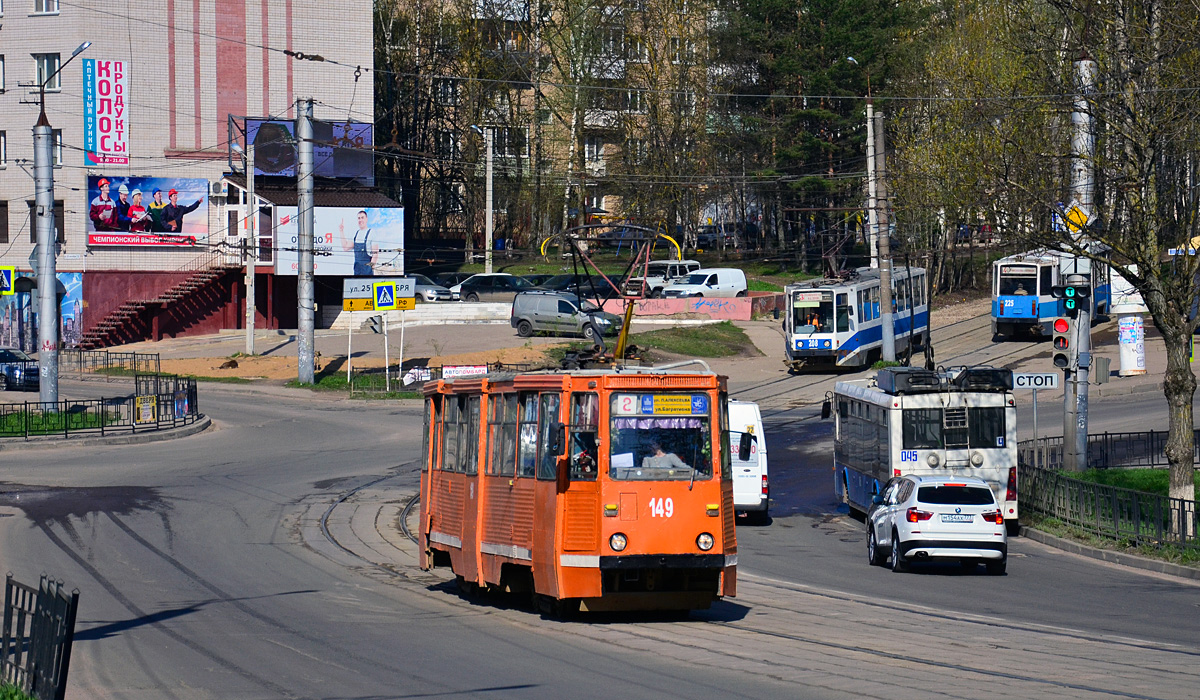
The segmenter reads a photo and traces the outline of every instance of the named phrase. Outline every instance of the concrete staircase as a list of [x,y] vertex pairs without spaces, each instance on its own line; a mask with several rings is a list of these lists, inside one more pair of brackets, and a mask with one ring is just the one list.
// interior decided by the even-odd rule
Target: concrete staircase
[[215,282],[230,272],[241,268],[220,265],[197,271],[153,299],[132,300],[125,302],[84,333],[79,344],[80,349],[95,349],[152,339],[154,328],[152,317],[166,309],[172,309],[185,312],[200,310],[201,305],[192,302],[210,290]]

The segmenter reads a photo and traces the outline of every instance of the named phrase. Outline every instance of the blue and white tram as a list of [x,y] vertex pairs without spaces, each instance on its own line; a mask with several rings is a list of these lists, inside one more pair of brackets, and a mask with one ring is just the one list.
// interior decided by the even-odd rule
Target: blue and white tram
[[[881,355],[883,330],[879,270],[860,267],[846,279],[824,279],[789,285],[785,290],[786,317],[783,324],[785,333],[785,363],[793,372],[811,366],[840,367],[860,367],[874,363]],[[929,318],[924,268],[893,270],[893,321],[896,354],[902,353],[913,342],[918,342],[928,330]]]
[[1112,295],[1109,265],[1057,251],[1039,250],[1005,257],[993,263],[992,288],[992,330],[995,337],[1013,337],[1019,334],[1039,336],[1047,336],[1054,319],[1063,315],[1062,300],[1053,298],[1050,287],[1061,286],[1067,274],[1086,274],[1092,282],[1093,308],[1100,313],[1107,313]]
[[890,478],[911,474],[979,477],[992,487],[1010,530],[1015,532],[1018,516],[1016,414],[1011,370],[986,367],[963,367],[933,372],[920,368],[898,367],[881,369],[874,378],[837,382],[822,416],[835,415],[834,494],[854,510],[865,513]]

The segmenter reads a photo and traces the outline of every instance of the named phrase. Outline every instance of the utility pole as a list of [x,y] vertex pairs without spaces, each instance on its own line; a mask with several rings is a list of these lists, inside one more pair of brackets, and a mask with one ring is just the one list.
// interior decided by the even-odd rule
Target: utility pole
[[40,376],[39,399],[41,403],[58,403],[59,367],[58,333],[59,325],[56,266],[57,243],[55,235],[56,225],[54,213],[53,131],[45,113],[43,96],[43,106],[33,130],[34,145],[35,205],[36,209],[35,222],[38,248],[37,269],[38,323],[38,342],[37,349]]
[[[1075,63],[1078,92],[1071,117],[1074,130],[1072,136],[1071,190],[1079,208],[1086,213],[1089,223],[1094,217],[1094,171],[1095,135],[1092,116],[1088,100],[1095,87],[1098,64],[1082,51]],[[1091,303],[1090,299],[1079,305],[1074,371],[1071,382],[1074,396],[1074,450],[1076,457],[1076,470],[1087,469],[1088,409],[1088,385],[1090,370],[1090,335]],[[1068,277],[1067,285],[1091,286],[1093,279],[1091,261],[1076,255],[1077,266],[1074,272],[1082,272],[1077,263],[1086,263],[1086,278],[1075,276]],[[1075,236],[1075,244],[1084,249],[1091,247],[1085,225],[1081,225]],[[1064,445],[1068,444],[1069,433],[1064,432]]]
[[890,249],[890,237],[886,175],[886,149],[883,122],[883,112],[873,114],[876,121],[874,129],[875,148],[874,157],[876,161],[877,237],[878,243],[881,296],[882,352],[882,360],[890,362],[895,362],[895,333],[893,319],[892,288],[892,263]]
[[297,333],[298,349],[298,381],[302,384],[313,384],[315,376],[314,363],[315,325],[314,274],[314,246],[313,141],[313,100],[309,99],[297,99],[297,113],[295,129],[298,149],[297,174],[298,202],[298,329]]
[[868,199],[868,213],[867,242],[871,268],[879,268],[878,233],[878,225],[877,178],[875,154],[875,123],[872,98],[868,97],[866,105],[867,123],[867,145]]
[[256,293],[255,281],[257,258],[257,241],[256,232],[259,209],[255,194],[255,145],[249,142],[246,149],[246,163],[248,210],[245,283],[246,291],[246,354],[251,356],[255,355]]
[[494,127],[486,127],[485,132],[486,160],[486,178],[485,185],[486,189],[485,220],[485,272],[489,274],[493,272],[493,228],[494,224],[493,203],[493,171]]

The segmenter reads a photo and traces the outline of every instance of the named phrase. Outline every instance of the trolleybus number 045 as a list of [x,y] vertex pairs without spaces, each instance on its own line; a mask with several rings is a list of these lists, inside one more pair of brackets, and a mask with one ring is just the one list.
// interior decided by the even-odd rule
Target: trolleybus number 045
[[669,518],[673,516],[674,507],[672,498],[651,498],[649,502],[651,517],[664,517]]
[[901,450],[900,454],[901,462],[918,462],[918,454],[916,450]]

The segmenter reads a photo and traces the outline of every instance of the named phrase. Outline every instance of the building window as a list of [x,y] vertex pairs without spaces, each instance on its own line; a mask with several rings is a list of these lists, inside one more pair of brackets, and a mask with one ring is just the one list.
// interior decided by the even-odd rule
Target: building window
[[59,11],[59,0],[34,0],[34,14],[57,14]]
[[687,40],[677,37],[670,38],[670,48],[671,62],[675,64],[689,64],[694,63],[695,55],[695,45],[691,40]]
[[443,78],[435,80],[435,90],[437,102],[443,105],[452,106],[457,105],[459,101],[458,92],[458,83],[456,79]]
[[[54,200],[54,208],[55,226],[57,233],[57,242],[65,245],[64,226],[65,209],[63,200]],[[29,210],[30,244],[37,244],[37,205],[35,200],[26,200]]]
[[7,201],[0,201],[0,243],[9,243],[9,205]]
[[[4,92],[6,88],[5,81],[5,65],[4,56],[0,54],[0,93]],[[2,16],[2,12],[0,12],[0,16]]]
[[536,118],[539,124],[548,125],[553,123],[553,114],[550,109],[545,108],[541,108],[536,111]]
[[63,138],[61,129],[52,129],[52,164],[56,167],[61,167],[63,164]]
[[639,36],[629,36],[626,41],[626,56],[628,61],[636,63],[648,63],[650,59],[650,54],[649,47],[644,38]]
[[462,212],[464,208],[463,201],[463,192],[464,188],[462,183],[448,182],[443,182],[438,184],[438,196],[437,209],[440,214],[449,214]]
[[593,165],[602,163],[604,143],[602,136],[592,136],[587,136],[584,143],[585,159],[586,162]]
[[7,161],[7,142],[6,131],[0,131],[0,168],[6,167]]
[[45,84],[45,90],[59,90],[61,87],[61,76],[58,72],[60,63],[60,54],[54,53],[52,54],[34,54],[33,57],[35,61],[36,69],[36,82],[38,86]]
[[626,142],[626,157],[629,164],[634,165],[642,164],[646,161],[648,150],[646,140],[639,138],[629,138]]
[[440,130],[435,133],[435,151],[437,155],[443,158],[451,160],[457,159],[459,151],[456,134],[450,130]]
[[506,128],[494,128],[494,152],[496,157],[509,158],[524,158],[527,154],[527,146],[526,129],[522,127],[510,127]]
[[641,90],[629,90],[626,94],[626,108],[628,112],[641,114],[647,112],[647,106],[646,93]]

